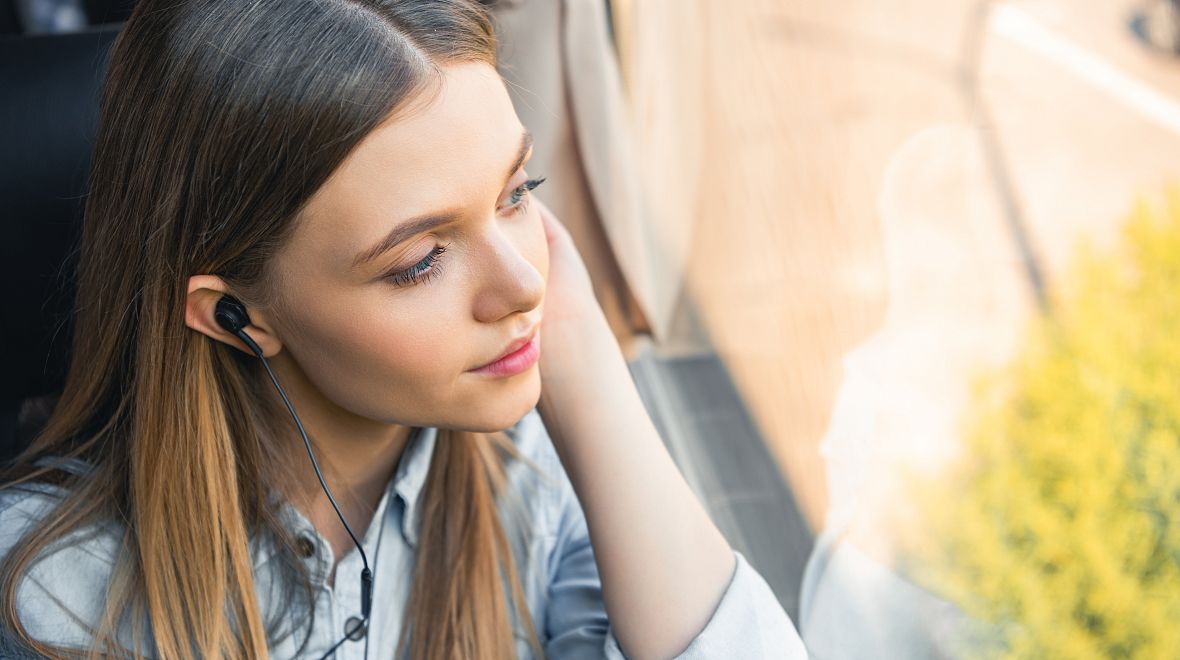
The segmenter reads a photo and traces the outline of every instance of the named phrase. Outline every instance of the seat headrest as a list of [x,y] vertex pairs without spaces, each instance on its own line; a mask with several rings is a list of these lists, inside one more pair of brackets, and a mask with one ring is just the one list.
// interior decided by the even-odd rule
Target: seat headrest
[[0,37],[0,172],[0,285],[5,291],[0,319],[0,344],[3,348],[3,366],[0,370],[0,398],[6,404],[56,391],[61,385],[67,364],[74,286],[73,268],[97,123],[101,91],[112,45],[122,23],[115,23],[75,33]]

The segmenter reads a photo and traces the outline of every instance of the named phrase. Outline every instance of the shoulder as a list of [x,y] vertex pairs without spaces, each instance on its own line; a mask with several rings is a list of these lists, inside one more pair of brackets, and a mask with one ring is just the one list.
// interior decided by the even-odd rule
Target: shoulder
[[[19,545],[27,541],[26,536],[40,523],[59,515],[60,507],[70,495],[70,491],[58,483],[35,481],[0,488],[0,558],[5,557]],[[54,567],[64,561],[77,560],[81,566],[114,564],[116,548],[123,535],[123,527],[114,520],[105,520],[84,525],[65,534],[40,553],[34,566]]]
[[549,461],[549,455],[553,450],[552,442],[544,425],[538,409],[534,407],[512,426],[504,431],[518,451],[531,460]]
[[[15,595],[15,607],[18,618],[30,637],[54,645],[77,648],[87,648],[104,610],[107,589],[122,534],[113,523],[101,524],[95,523],[72,530],[39,551],[28,563],[18,579]],[[27,535],[40,523],[55,515],[69,491],[52,484],[30,483],[0,489],[0,560],[29,542]]]
[[0,555],[7,554],[7,550],[34,524],[49,514],[65,496],[66,491],[61,487],[46,483],[28,483],[0,488]]
[[507,466],[507,475],[510,488],[522,497],[526,508],[534,514],[532,524],[536,533],[547,535],[556,534],[562,512],[573,492],[569,480],[538,410],[535,406],[517,422],[505,432],[524,460],[511,461]]
[[525,470],[520,470],[517,478],[524,478],[528,481],[539,480],[549,489],[548,496],[557,496],[569,486],[568,479],[555,447],[537,408],[534,407],[515,424],[504,432],[524,459]]

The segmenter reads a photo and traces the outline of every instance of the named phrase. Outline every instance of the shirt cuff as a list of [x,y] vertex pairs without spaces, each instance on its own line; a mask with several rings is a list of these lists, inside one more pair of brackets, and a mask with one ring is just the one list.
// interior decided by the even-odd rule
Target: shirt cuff
[[[808,657],[806,649],[794,625],[765,580],[749,563],[741,552],[735,550],[736,567],[730,582],[717,607],[705,627],[674,660],[712,660],[739,658],[751,660],[768,659],[804,659]],[[613,626],[608,625],[603,651],[607,660],[627,660],[614,633]]]

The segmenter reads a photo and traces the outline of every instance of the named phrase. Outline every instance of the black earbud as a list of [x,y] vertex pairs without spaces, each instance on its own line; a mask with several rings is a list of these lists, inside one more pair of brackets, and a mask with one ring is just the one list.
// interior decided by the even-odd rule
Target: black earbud
[[227,294],[221,297],[217,302],[214,315],[217,323],[224,329],[236,335],[241,330],[250,325],[250,318],[244,305],[234,297]]
[[359,624],[324,654],[323,659],[331,656],[340,645],[351,638],[357,630],[367,630],[371,611],[373,584],[373,576],[363,547],[346,520],[324,479],[313,452],[307,433],[286,394],[260,348],[244,329],[252,323],[244,305],[231,295],[225,294],[218,301],[215,308],[214,317],[219,326],[241,339],[257,356],[262,362],[270,378],[290,412],[301,435],[318,480],[346,531],[357,548],[362,560],[363,567],[361,575],[361,604],[362,618]]
[[[239,300],[225,293],[218,301],[215,308],[214,317],[219,326],[238,337],[261,359],[265,362],[262,350],[244,330],[251,322],[245,306]],[[269,372],[269,365],[266,366]]]

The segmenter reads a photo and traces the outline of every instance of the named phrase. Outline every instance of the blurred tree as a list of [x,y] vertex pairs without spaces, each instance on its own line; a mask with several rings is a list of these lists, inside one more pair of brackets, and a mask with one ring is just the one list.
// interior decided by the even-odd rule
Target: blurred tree
[[1019,658],[1180,658],[1180,425],[1180,190],[1168,187],[1161,211],[1138,200],[1115,247],[1101,251],[1083,241],[1068,277],[1052,304],[1053,313],[1030,324],[1023,354],[1006,372],[982,376],[977,383],[978,407],[964,428],[964,451],[956,468],[933,479],[912,480],[917,525],[903,533],[902,569],[918,583],[951,600],[984,625],[963,656]]

